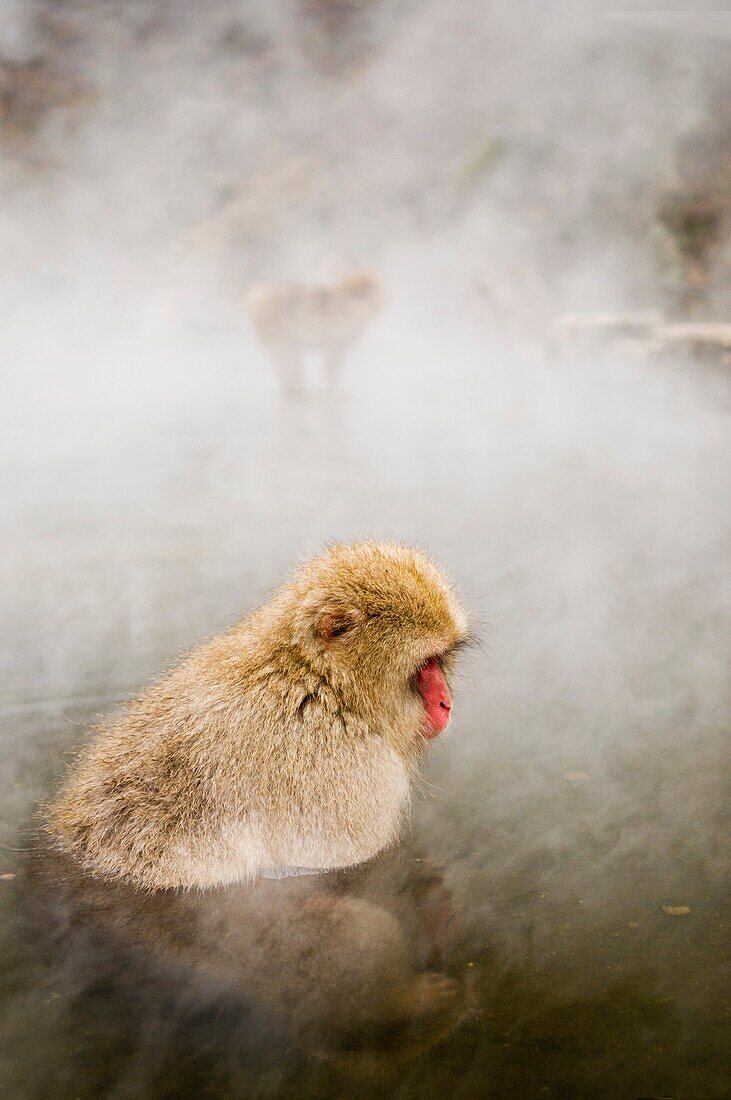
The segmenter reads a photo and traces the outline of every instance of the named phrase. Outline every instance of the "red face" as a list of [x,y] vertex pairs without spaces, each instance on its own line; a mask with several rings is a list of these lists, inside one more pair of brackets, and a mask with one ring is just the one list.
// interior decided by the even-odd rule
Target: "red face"
[[435,739],[449,725],[452,705],[451,695],[441,668],[437,660],[432,659],[416,673],[416,686],[422,698],[426,719],[423,732],[426,739]]

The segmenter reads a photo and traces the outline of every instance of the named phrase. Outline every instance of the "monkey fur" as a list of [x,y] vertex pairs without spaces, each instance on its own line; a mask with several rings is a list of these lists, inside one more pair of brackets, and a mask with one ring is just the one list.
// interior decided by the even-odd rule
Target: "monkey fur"
[[357,272],[335,283],[310,285],[294,282],[253,285],[246,295],[246,306],[253,326],[261,343],[268,353],[279,373],[286,392],[299,395],[303,389],[303,361],[306,353],[316,353],[322,356],[327,384],[335,387],[342,366],[350,350],[381,306],[383,299],[381,284],[368,272]]
[[289,869],[327,870],[361,864],[394,842],[409,806],[410,792],[429,730],[429,707],[420,692],[418,676],[427,664],[448,670],[452,653],[466,638],[467,622],[454,591],[427,555],[402,545],[369,542],[336,546],[310,562],[266,604],[225,633],[211,639],[99,729],[47,811],[47,828],[56,845],[92,876],[121,880],[149,891],[182,887],[201,889],[281,874]]

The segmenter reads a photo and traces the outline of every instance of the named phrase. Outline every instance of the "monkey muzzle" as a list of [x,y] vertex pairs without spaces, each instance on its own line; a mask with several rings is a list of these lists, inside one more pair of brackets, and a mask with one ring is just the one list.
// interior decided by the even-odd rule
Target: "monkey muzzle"
[[451,717],[452,703],[451,694],[439,662],[433,658],[416,673],[416,686],[422,698],[426,719],[424,730],[424,736],[428,739],[434,739],[448,726]]

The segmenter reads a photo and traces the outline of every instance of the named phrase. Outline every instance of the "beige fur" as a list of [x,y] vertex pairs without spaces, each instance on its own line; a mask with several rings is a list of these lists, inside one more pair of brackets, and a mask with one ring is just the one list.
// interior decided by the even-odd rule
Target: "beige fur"
[[448,655],[465,637],[466,621],[455,594],[427,556],[400,545],[364,543],[333,548],[304,567],[273,599],[229,631],[201,647],[98,731],[48,811],[48,826],[57,843],[93,875],[124,879],[144,888],[205,887],[241,881],[288,867],[325,869],[358,864],[394,842],[408,807],[410,786],[422,752],[423,703],[412,682],[416,672],[429,658]]
[[378,279],[367,273],[357,273],[333,284],[310,285],[294,282],[253,286],[246,297],[247,308],[257,335],[280,373],[285,388],[290,392],[299,392],[302,388],[303,357],[308,353],[317,353],[322,356],[329,384],[337,383],[340,368],[348,353],[382,304],[382,292]]

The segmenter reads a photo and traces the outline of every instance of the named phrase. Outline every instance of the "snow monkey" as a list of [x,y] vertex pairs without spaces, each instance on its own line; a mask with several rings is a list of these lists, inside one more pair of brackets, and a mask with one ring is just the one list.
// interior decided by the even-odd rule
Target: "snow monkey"
[[247,294],[246,305],[256,333],[275,364],[287,393],[295,395],[303,391],[303,358],[308,353],[316,353],[322,357],[328,386],[336,385],[344,359],[382,304],[382,291],[378,280],[370,273],[357,273],[331,284],[309,285],[293,282],[253,286]]
[[121,880],[150,891],[180,887],[205,888],[269,877],[349,867],[364,862],[394,843],[409,805],[410,789],[426,744],[448,726],[452,704],[447,678],[455,651],[467,640],[467,621],[453,589],[425,553],[397,544],[367,542],[335,546],[307,564],[268,602],[224,634],[213,638],[131,703],[119,717],[103,724],[48,810],[48,827],[55,843],[91,875]]

